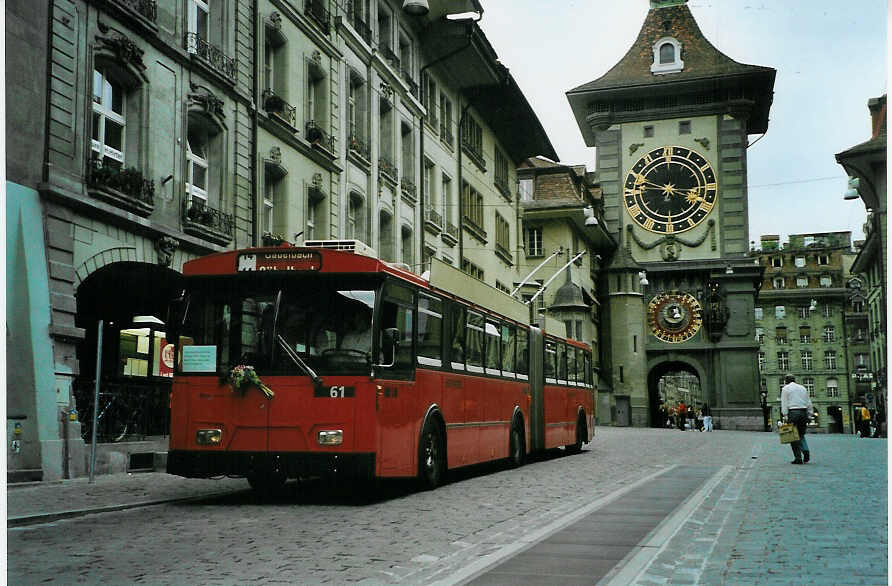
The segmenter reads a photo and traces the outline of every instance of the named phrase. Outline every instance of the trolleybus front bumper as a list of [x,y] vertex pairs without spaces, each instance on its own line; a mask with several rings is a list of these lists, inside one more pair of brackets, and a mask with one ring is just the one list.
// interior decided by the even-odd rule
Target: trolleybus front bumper
[[319,476],[346,476],[360,478],[373,478],[375,471],[375,453],[334,454],[330,453],[295,452],[280,453],[201,451],[174,450],[168,453],[167,466],[167,473],[190,478],[204,478],[220,476],[246,476],[255,471],[275,469],[282,471],[289,478],[303,478]]

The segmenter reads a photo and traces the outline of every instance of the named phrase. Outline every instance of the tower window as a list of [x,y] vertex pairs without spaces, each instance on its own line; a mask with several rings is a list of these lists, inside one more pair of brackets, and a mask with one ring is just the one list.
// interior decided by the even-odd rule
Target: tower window
[[691,121],[679,121],[679,134],[691,134]]
[[676,39],[672,37],[664,37],[656,41],[652,47],[653,53],[653,63],[651,66],[651,72],[656,75],[682,72],[685,64],[681,58],[681,43]]
[[643,130],[643,135],[645,138],[649,138],[654,136],[654,126],[645,126]]

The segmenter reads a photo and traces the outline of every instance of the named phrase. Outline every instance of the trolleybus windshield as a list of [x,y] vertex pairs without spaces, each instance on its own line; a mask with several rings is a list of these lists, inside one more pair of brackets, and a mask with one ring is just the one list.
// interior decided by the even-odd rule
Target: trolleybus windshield
[[222,373],[239,364],[253,366],[259,376],[280,375],[308,376],[308,368],[318,374],[370,374],[372,364],[373,328],[372,320],[380,279],[366,276],[316,274],[284,277],[252,274],[250,278],[238,277],[193,277],[187,286],[185,308],[180,335],[177,369],[181,375]]

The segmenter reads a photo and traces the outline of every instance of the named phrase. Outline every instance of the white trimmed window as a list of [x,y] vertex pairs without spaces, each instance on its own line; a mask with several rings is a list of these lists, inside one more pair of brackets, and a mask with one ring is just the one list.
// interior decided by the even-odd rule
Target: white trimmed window
[[827,369],[836,369],[836,351],[825,351],[824,362],[824,367]]
[[527,230],[527,256],[531,257],[543,255],[542,228],[540,227],[532,227]]
[[777,355],[778,365],[778,369],[782,371],[789,370],[789,352],[778,352]]
[[754,310],[754,318],[757,320],[762,320],[763,318],[763,308],[761,307],[755,307]]
[[840,396],[839,393],[838,381],[834,378],[827,378],[827,394],[828,398],[837,398]]
[[200,203],[207,204],[208,200],[208,135],[199,125],[190,125],[187,135],[187,167],[186,190],[187,201],[200,200]]
[[797,288],[807,288],[809,283],[808,282],[808,277],[806,276],[797,276],[796,279],[796,284]]
[[261,214],[262,228],[262,234],[273,233],[274,204],[275,198],[275,194],[277,183],[269,173],[265,179],[264,190]]
[[811,370],[813,367],[813,360],[812,351],[808,350],[803,350],[801,354],[801,366],[803,370]]
[[804,268],[806,265],[806,258],[803,256],[796,256],[794,260],[794,263],[797,268]]
[[[208,22],[209,24],[209,6],[208,2],[201,0],[187,0],[187,32],[193,33],[199,38],[206,41],[209,39]],[[197,52],[198,46],[194,38],[190,36],[187,50],[191,53]]]
[[802,383],[806,390],[807,390],[808,394],[811,398],[815,397],[815,390],[814,379],[811,377],[804,377]]
[[663,37],[656,42],[652,47],[653,51],[653,63],[651,66],[651,72],[656,75],[681,72],[685,66],[681,56],[682,47],[680,42],[674,38],[670,37]]
[[96,69],[93,73],[93,108],[91,149],[95,156],[104,165],[119,167],[124,167],[125,109],[125,99],[123,87],[112,79],[108,78],[104,70]]

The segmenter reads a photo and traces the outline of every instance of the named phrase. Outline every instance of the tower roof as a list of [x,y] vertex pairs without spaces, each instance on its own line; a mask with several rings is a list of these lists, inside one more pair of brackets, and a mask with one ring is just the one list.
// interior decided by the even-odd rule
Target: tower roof
[[[772,100],[775,68],[739,63],[718,50],[705,38],[684,0],[652,0],[650,9],[635,42],[622,59],[600,78],[569,90],[567,94],[580,125],[584,124],[589,103],[597,99],[665,94],[693,93],[738,87],[744,88],[739,97],[756,101],[751,113],[750,132],[763,132],[767,128],[768,112]],[[656,74],[650,69],[654,63],[654,47],[657,41],[669,37],[681,43],[683,70],[674,73]]]

